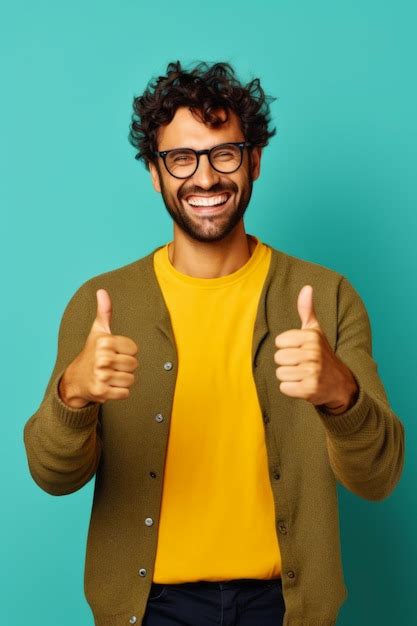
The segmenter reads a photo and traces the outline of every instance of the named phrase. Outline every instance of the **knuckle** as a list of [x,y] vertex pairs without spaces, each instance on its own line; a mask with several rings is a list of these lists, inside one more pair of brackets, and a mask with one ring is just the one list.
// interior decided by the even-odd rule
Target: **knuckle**
[[109,367],[112,361],[108,355],[100,355],[97,357],[96,366],[99,368]]
[[96,383],[100,383],[105,382],[109,379],[110,374],[106,371],[101,368],[97,363],[94,369],[94,378]]
[[111,347],[111,338],[109,335],[105,335],[103,334],[97,338],[97,342],[96,344],[99,349],[107,349]]
[[313,361],[317,361],[320,357],[321,352],[318,347],[312,347],[310,350],[310,356]]
[[103,394],[103,386],[98,382],[94,382],[91,386],[91,393],[94,397],[99,398],[101,398]]

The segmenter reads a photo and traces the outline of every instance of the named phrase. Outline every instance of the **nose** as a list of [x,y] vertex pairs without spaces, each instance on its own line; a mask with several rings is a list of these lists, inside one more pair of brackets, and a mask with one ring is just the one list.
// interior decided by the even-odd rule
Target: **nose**
[[203,188],[209,188],[211,187],[220,180],[220,173],[215,170],[211,165],[208,158],[208,154],[201,154],[200,157],[197,169],[192,177],[197,185]]

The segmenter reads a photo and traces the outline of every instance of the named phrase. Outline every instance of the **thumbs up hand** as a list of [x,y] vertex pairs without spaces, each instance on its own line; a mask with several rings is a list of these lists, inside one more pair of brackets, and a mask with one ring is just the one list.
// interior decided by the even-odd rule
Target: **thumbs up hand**
[[313,305],[313,287],[305,284],[299,292],[297,303],[298,312],[301,320],[301,329],[286,330],[275,337],[275,345],[278,349],[274,354],[274,360],[277,365],[276,376],[281,381],[279,388],[281,392],[291,397],[302,398],[316,405],[326,412],[335,415],[346,411],[356,402],[359,390],[357,383],[350,369],[336,356],[320,326]]
[[81,408],[92,402],[104,403],[107,399],[123,399],[129,397],[129,389],[134,381],[133,371],[137,368],[138,362],[135,356],[138,351],[138,347],[132,339],[119,335],[113,335],[110,328],[112,311],[112,303],[108,292],[104,289],[98,289],[96,293],[97,301],[97,312],[83,349],[66,369],[59,385],[59,393],[63,402],[74,408]]

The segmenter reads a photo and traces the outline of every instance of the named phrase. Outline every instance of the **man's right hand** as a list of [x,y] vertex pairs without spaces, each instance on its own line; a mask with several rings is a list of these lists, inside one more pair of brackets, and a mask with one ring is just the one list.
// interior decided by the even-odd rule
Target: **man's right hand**
[[59,394],[64,403],[73,408],[81,408],[95,402],[103,403],[109,399],[126,399],[129,395],[129,389],[134,381],[133,371],[137,368],[138,362],[135,356],[138,351],[138,345],[131,339],[121,335],[112,335],[110,328],[112,305],[108,292],[104,289],[98,289],[96,293],[97,299],[97,314],[85,343],[84,348],[66,369],[59,383]]

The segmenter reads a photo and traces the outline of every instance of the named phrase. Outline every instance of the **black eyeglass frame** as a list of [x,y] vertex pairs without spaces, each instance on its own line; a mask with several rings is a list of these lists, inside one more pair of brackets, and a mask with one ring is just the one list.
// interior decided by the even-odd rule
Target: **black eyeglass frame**
[[[151,151],[155,155],[160,156],[163,160],[165,168],[171,176],[180,179],[185,179],[193,176],[197,169],[198,169],[200,156],[204,154],[207,154],[211,167],[220,173],[229,174],[238,170],[242,164],[244,147],[254,146],[251,142],[243,141],[241,142],[227,142],[214,146],[209,149],[195,150],[191,148],[176,148],[164,151]],[[175,176],[168,168],[166,162],[166,157],[169,153],[178,150],[191,150],[196,156],[196,166],[193,172],[186,176]],[[212,151],[220,147],[230,145],[238,146],[240,149],[240,163],[235,169],[229,172],[223,172],[214,166],[211,160],[211,155]]]

